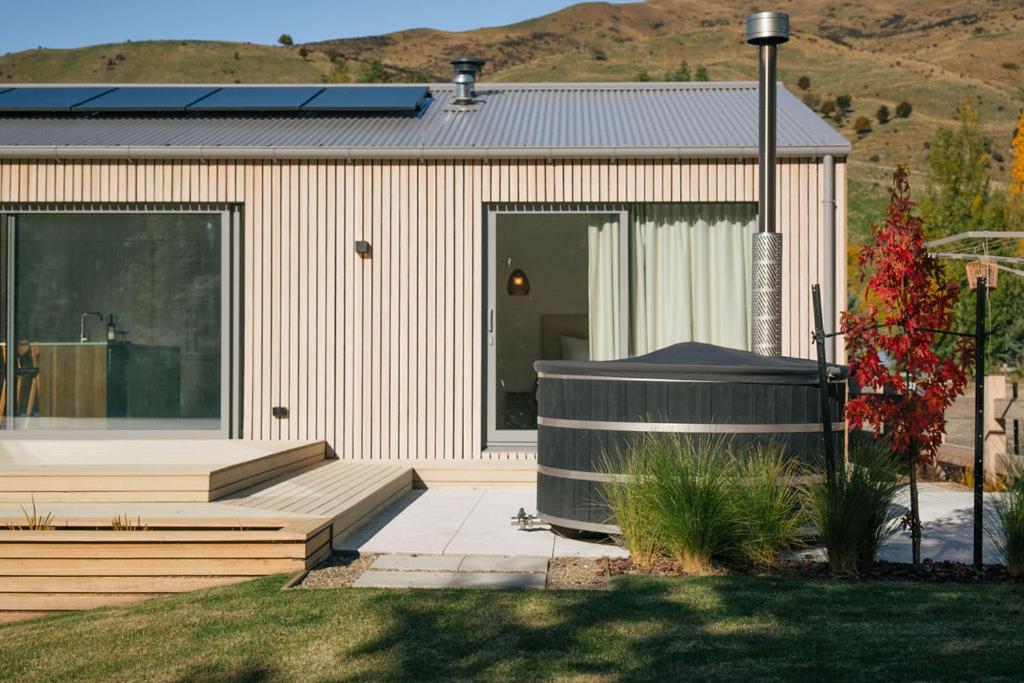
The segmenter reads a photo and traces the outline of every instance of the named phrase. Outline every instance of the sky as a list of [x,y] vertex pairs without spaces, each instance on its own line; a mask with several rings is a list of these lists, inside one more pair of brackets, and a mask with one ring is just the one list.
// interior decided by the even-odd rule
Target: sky
[[336,38],[380,34],[408,28],[430,27],[456,31],[511,23],[555,11],[581,0],[168,0],[0,0],[0,52],[11,52],[38,47],[64,48],[129,40],[164,39],[211,39],[272,44],[282,32],[290,34],[297,43]]

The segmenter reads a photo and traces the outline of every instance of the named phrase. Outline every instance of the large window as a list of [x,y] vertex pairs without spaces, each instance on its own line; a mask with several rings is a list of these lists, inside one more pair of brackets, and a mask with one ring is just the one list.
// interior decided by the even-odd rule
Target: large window
[[9,216],[1,250],[5,256],[3,338],[5,404],[3,428],[19,430],[168,429],[223,429],[225,325],[224,319],[226,214],[220,213],[25,213]]
[[698,341],[749,350],[751,236],[756,228],[756,205],[745,203],[689,203],[637,205],[585,211],[552,208],[541,211],[495,210],[489,213],[490,280],[488,322],[488,445],[496,446],[535,441],[536,417],[536,375],[532,364],[541,359],[606,360],[642,354],[682,341]]

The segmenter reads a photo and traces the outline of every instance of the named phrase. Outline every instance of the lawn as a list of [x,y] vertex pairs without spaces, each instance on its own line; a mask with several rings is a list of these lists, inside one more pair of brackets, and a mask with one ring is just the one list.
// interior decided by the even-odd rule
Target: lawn
[[1022,673],[1024,586],[834,581],[741,577],[618,580],[608,592],[391,591],[360,589],[280,591],[283,575],[229,587],[153,600],[133,606],[57,616],[0,626],[0,680],[321,680],[617,678],[654,679],[693,677],[700,679],[912,679],[1019,678]]

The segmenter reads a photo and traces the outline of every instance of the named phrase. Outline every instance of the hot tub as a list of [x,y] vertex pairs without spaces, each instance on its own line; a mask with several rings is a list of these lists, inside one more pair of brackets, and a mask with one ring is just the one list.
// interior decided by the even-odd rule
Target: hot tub
[[[610,476],[602,467],[606,461],[614,465],[617,455],[642,433],[653,431],[704,438],[724,438],[739,448],[771,441],[783,444],[792,456],[808,464],[820,464],[823,450],[818,371],[815,361],[784,357],[764,357],[743,351],[695,342],[680,343],[639,357],[616,361],[538,361],[538,459],[537,510],[553,526],[579,531],[613,533],[617,531],[603,498],[602,485]],[[843,453],[844,435],[845,367],[829,366],[829,407],[837,453]]]

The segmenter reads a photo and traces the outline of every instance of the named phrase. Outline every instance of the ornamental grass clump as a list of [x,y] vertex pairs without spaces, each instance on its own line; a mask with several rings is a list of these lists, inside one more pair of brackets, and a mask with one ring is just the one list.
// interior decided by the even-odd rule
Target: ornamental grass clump
[[1010,575],[1016,577],[1024,577],[1024,464],[1018,457],[1008,462],[1005,480],[1005,491],[994,496],[994,506],[999,525],[994,528],[991,533],[996,546],[1000,553]]
[[824,479],[811,484],[806,489],[807,506],[812,523],[817,527],[821,543],[826,548],[830,569],[837,574],[855,576],[867,565],[873,561],[882,542],[896,531],[898,521],[893,502],[900,485],[899,464],[891,453],[885,439],[851,440],[851,466],[837,470],[834,485],[829,486]]
[[774,443],[755,447],[739,459],[736,500],[740,514],[740,550],[746,560],[756,563],[772,563],[780,552],[797,545],[801,516],[799,491],[795,484],[796,465],[780,445]]
[[605,486],[605,498],[621,531],[621,539],[636,564],[646,567],[662,556],[675,561],[684,572],[706,572],[714,562],[744,560],[770,563],[779,551],[794,544],[798,525],[797,498],[791,487],[794,467],[780,448],[766,447],[750,453],[737,453],[724,440],[700,439],[653,433],[646,434],[617,458],[606,462],[604,472],[620,475]]

